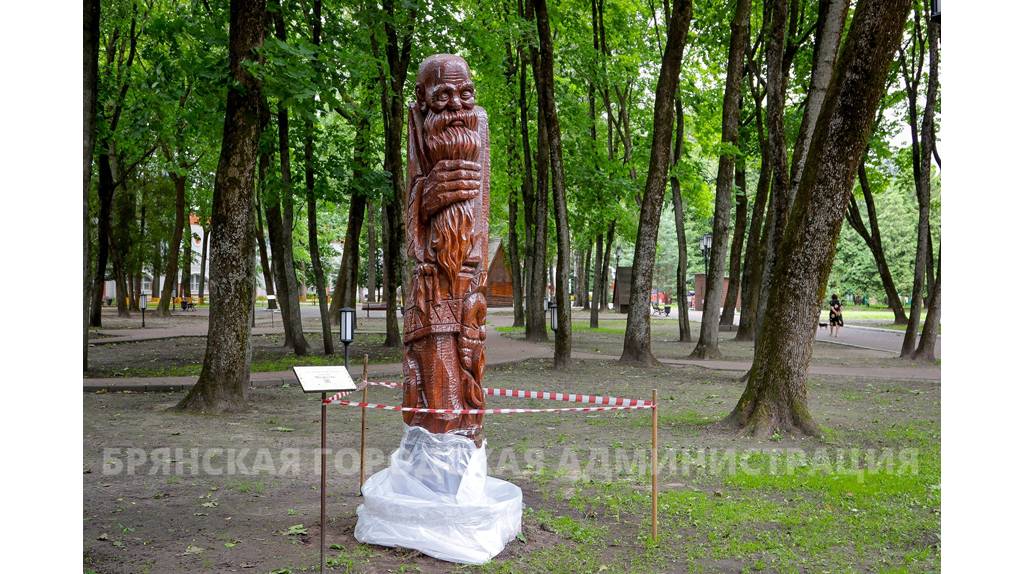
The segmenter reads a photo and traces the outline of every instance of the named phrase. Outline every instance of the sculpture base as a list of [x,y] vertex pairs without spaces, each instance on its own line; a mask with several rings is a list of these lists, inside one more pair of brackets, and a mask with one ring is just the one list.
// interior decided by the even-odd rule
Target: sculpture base
[[407,426],[399,447],[391,456],[391,466],[371,476],[362,487],[364,503],[359,506],[355,537],[360,542],[392,547],[411,548],[441,560],[481,565],[494,557],[521,532],[522,494],[520,488],[508,482],[487,476],[485,444],[479,448],[468,438],[452,434],[436,434],[415,426]]

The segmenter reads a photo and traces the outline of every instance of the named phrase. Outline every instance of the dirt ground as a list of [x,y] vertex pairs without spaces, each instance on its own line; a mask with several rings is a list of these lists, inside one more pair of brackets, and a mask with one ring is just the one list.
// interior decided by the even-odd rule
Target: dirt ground
[[[491,474],[512,481],[524,490],[524,535],[489,564],[478,568],[443,563],[413,551],[365,546],[353,540],[358,477],[354,447],[358,444],[359,412],[352,408],[329,407],[331,461],[327,534],[331,572],[602,572],[877,571],[892,567],[926,572],[938,569],[938,453],[940,385],[933,383],[830,378],[809,380],[810,409],[825,432],[823,439],[778,437],[760,442],[714,424],[730,411],[743,388],[736,375],[686,367],[636,369],[598,361],[575,361],[570,371],[552,371],[550,361],[535,360],[488,369],[488,386],[585,392],[644,398],[659,388],[660,457],[678,461],[707,452],[773,453],[820,449],[918,448],[921,471],[909,477],[884,475],[861,482],[796,473],[795,478],[712,472],[707,463],[661,472],[662,520],[660,545],[649,541],[649,477],[634,465],[588,475],[565,461],[604,450],[633,457],[650,446],[650,411],[489,416],[485,422]],[[292,388],[254,390],[248,413],[204,417],[170,410],[182,393],[92,393],[84,395],[84,568],[86,572],[311,572],[318,563],[318,462],[320,410],[317,399]],[[371,410],[368,415],[367,453],[371,472],[382,469],[403,433],[398,413]],[[489,398],[488,406],[553,406],[548,402]],[[401,399],[394,390],[374,388],[370,399],[396,405]],[[289,452],[298,452],[296,464],[284,464]]]

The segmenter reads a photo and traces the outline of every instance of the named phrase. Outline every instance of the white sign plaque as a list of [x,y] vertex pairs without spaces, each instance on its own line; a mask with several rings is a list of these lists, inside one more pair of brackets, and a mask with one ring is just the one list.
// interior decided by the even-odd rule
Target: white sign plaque
[[319,393],[345,391],[351,391],[357,388],[346,367],[342,366],[294,366],[293,370],[302,387],[303,391],[309,393]]

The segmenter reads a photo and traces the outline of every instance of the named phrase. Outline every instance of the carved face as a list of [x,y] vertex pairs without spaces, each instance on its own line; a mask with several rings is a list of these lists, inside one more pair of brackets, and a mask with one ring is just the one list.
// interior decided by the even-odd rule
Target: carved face
[[460,159],[477,161],[479,151],[479,138],[477,132],[477,113],[473,110],[475,103],[475,91],[466,62],[457,56],[443,55],[432,57],[425,61],[419,71],[416,92],[419,109],[424,113],[424,140],[430,162],[436,162],[443,159]]

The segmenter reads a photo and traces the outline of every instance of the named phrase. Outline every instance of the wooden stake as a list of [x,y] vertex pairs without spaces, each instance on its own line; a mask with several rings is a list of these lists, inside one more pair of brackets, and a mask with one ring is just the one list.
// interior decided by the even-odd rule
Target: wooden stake
[[658,468],[658,434],[657,389],[653,389],[652,394],[652,453],[651,457],[652,463],[652,492],[651,496],[652,502],[652,524],[651,529],[652,541],[656,542],[658,537],[658,484],[657,480]]
[[321,393],[321,449],[320,472],[320,572],[325,572],[325,549],[326,513],[326,468],[327,428],[326,424],[327,410],[324,401],[326,398],[326,393]]
[[[362,406],[361,411],[360,453],[360,466],[359,489],[359,493],[361,496],[361,490],[365,480],[365,446],[366,424],[366,408]],[[362,396],[362,402],[366,404],[368,395],[368,355],[364,354],[362,381],[364,385]]]

